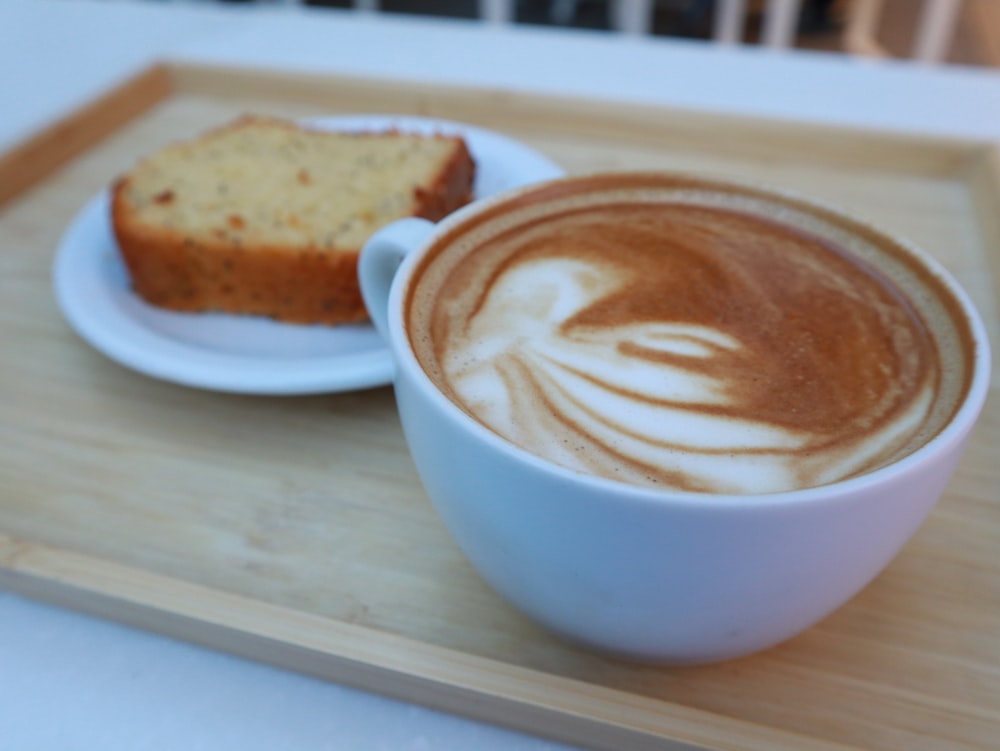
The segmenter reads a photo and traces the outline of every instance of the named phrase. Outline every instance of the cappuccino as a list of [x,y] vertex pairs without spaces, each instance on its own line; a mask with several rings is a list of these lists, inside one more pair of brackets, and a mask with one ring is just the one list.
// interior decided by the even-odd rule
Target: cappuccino
[[946,424],[962,400],[970,378],[971,345],[959,312],[937,280],[892,240],[832,212],[767,192],[663,175],[606,175],[531,189],[496,210],[483,212],[439,238],[424,258],[407,291],[404,314],[412,348],[422,368],[442,392],[482,425],[523,449],[566,468],[628,483],[690,492],[752,494],[812,487],[872,471],[916,450]]

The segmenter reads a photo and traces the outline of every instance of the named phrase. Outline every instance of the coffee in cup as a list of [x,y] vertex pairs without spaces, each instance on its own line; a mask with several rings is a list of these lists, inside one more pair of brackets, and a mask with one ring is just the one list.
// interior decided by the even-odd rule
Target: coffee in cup
[[832,215],[801,208],[795,201],[673,177],[603,175],[573,185],[538,189],[439,238],[423,259],[405,301],[406,326],[417,360],[439,389],[477,421],[523,449],[569,469],[650,487],[709,493],[762,493],[811,487],[866,473],[914,451],[949,422],[969,385],[970,339],[962,333],[961,313],[943,301],[934,274],[913,265],[895,243],[854,227],[848,233]]

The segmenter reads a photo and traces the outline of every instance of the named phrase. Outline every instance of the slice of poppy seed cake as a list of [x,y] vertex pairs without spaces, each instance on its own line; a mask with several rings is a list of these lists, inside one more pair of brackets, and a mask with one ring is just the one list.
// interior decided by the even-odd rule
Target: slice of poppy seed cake
[[414,215],[436,221],[471,200],[475,164],[462,137],[408,134],[403,132],[349,133],[314,130],[280,119],[247,116],[183,143],[175,143],[140,161],[133,169],[115,181],[112,191],[112,227],[136,293],[154,306],[183,311],[217,311],[268,316],[286,322],[335,324],[367,320],[356,276],[357,258],[364,243],[375,230],[394,220]]

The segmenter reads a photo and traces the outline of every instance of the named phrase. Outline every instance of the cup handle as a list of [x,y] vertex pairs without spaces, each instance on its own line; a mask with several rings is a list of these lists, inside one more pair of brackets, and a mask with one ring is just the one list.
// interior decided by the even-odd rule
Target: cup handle
[[389,342],[388,317],[388,299],[395,274],[404,257],[419,246],[436,225],[422,218],[407,218],[393,222],[374,233],[364,245],[358,261],[359,282],[364,303],[377,331],[385,341]]

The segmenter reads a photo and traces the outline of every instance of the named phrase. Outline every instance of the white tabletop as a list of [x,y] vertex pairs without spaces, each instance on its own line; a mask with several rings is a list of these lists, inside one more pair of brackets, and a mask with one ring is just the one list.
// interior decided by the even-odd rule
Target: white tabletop
[[[989,71],[861,62],[836,55],[774,52],[751,48],[720,48],[703,42],[628,38],[606,33],[519,27],[490,27],[477,22],[268,5],[72,0],[0,0],[0,153],[154,59],[163,58],[418,79],[666,104],[716,111],[997,140],[1000,136],[1000,74]],[[163,749],[429,749],[553,749],[560,745],[316,680],[0,593],[0,748],[151,751]]]

